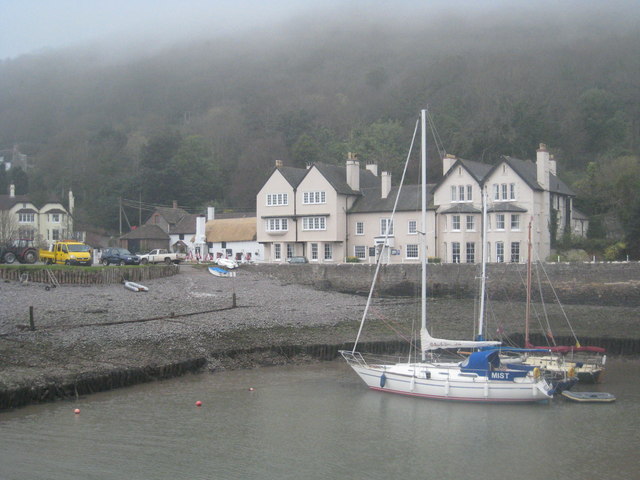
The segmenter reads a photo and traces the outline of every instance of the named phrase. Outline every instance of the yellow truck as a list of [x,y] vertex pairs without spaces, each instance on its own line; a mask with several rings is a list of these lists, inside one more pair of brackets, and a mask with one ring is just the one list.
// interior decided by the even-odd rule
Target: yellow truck
[[49,249],[39,249],[39,259],[46,264],[84,265],[89,267],[92,263],[92,251],[90,246],[82,242],[70,241],[58,241]]

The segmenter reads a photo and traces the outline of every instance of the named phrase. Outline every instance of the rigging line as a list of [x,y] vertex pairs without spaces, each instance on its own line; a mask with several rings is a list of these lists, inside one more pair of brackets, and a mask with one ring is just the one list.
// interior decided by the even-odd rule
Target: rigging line
[[[356,348],[360,338],[365,320],[367,315],[382,261],[385,248],[387,248],[390,227],[387,227],[385,234],[385,240],[376,264],[376,267],[372,281],[361,323],[353,347],[352,353],[356,353]],[[417,134],[420,123],[420,118],[418,117],[409,149],[401,179],[391,215],[391,226],[393,226],[393,221],[399,199],[402,186],[406,175],[407,169]]]
[[442,141],[436,129],[435,124],[429,110],[427,110],[428,123],[429,123],[434,140],[439,156],[442,161],[446,152]]
[[579,341],[565,310],[562,305],[555,289],[544,267],[540,261],[541,268],[547,280],[554,295],[554,297],[559,306],[562,313],[568,325],[572,335],[577,344]]
[[[546,322],[547,334],[552,332],[547,311],[546,304],[544,301],[544,297],[542,293],[542,289],[541,280],[538,267],[538,262],[536,262],[536,275],[540,297],[543,313],[543,318]],[[557,346],[555,340],[552,334],[551,335],[551,340],[554,346]]]

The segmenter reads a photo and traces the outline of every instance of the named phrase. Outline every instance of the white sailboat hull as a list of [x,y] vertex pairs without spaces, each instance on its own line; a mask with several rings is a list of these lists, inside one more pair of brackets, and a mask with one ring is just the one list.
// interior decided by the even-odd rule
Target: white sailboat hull
[[343,355],[349,364],[370,389],[392,393],[418,397],[455,401],[478,402],[541,402],[552,398],[552,388],[542,377],[536,378],[532,375],[507,381],[489,379],[488,377],[470,373],[461,372],[457,364],[453,363],[446,364],[414,363],[402,363],[390,365],[370,365],[353,357],[351,352],[344,352]]

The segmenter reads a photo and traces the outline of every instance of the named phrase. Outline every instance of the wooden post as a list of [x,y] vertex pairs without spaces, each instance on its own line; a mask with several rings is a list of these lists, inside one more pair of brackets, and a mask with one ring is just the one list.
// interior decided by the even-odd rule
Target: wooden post
[[34,308],[35,307],[31,306],[29,308],[29,315],[30,329],[31,331],[35,331],[34,314]]
[[236,294],[235,291],[232,295],[232,308],[236,308],[237,307],[236,298]]

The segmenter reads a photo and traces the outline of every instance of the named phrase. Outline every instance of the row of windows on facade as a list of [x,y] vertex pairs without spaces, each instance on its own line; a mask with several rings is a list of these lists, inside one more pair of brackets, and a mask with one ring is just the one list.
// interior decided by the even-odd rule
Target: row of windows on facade
[[[18,228],[18,238],[25,240],[30,240],[32,241],[36,239],[36,230],[32,228]],[[61,230],[57,229],[46,229],[46,240],[58,241],[62,239]]]
[[[302,222],[303,231],[326,230],[326,217],[303,217]],[[271,218],[266,221],[266,230],[272,232],[281,232],[288,231],[288,219],[284,218]],[[379,235],[393,235],[393,222],[388,218],[381,218],[380,222]],[[506,214],[495,214],[495,230],[505,230],[506,218]],[[451,215],[451,231],[462,231],[461,227],[462,215]],[[520,214],[512,214],[510,217],[510,229],[515,232],[520,230]],[[475,231],[476,223],[476,218],[472,215],[465,215],[465,225],[466,231]],[[417,220],[409,220],[407,226],[407,234],[417,234]],[[355,235],[364,235],[364,222],[356,222],[355,227]],[[491,230],[491,222],[489,216],[488,229]],[[447,228],[445,215],[445,230]]]
[[[504,183],[504,184],[492,184],[493,196],[493,201],[514,201],[516,198],[516,184],[512,183],[508,184]],[[450,187],[451,197],[451,202],[473,202],[473,189],[472,185],[453,185]]]
[[[462,256],[462,247],[460,242],[451,242],[451,263],[462,263],[463,260],[467,263],[476,263],[476,246],[475,242],[466,242],[465,247],[465,254],[464,259]],[[379,247],[371,247],[360,245],[355,245],[353,254],[357,259],[366,259],[367,256],[374,257],[380,253]],[[520,242],[511,242],[510,247],[510,256],[508,260],[513,263],[519,263],[521,259],[520,246]],[[503,263],[507,261],[505,254],[505,242],[495,242],[495,261],[498,263]],[[405,247],[405,258],[411,260],[415,260],[419,259],[419,245],[415,244],[407,244]],[[319,260],[319,245],[316,243],[310,243],[310,260],[315,261]],[[333,260],[333,255],[332,244],[326,243],[324,246],[324,260]],[[274,260],[282,260],[282,244],[274,244]],[[286,258],[291,258],[294,254],[294,248],[293,244],[286,244]],[[491,262],[491,245],[488,243],[488,250],[487,261]]]
[[[35,223],[35,213],[18,213],[18,223]],[[49,223],[60,223],[62,219],[62,215],[58,213],[53,214],[47,214]]]
[[[514,201],[516,198],[516,183],[503,184],[493,184],[493,199],[496,201]],[[451,202],[473,202],[473,185],[454,185],[450,187],[451,195]],[[322,204],[326,203],[326,192],[322,191],[313,191],[311,192],[303,192],[303,204]],[[274,193],[266,195],[266,206],[284,206],[288,205],[288,193]]]

